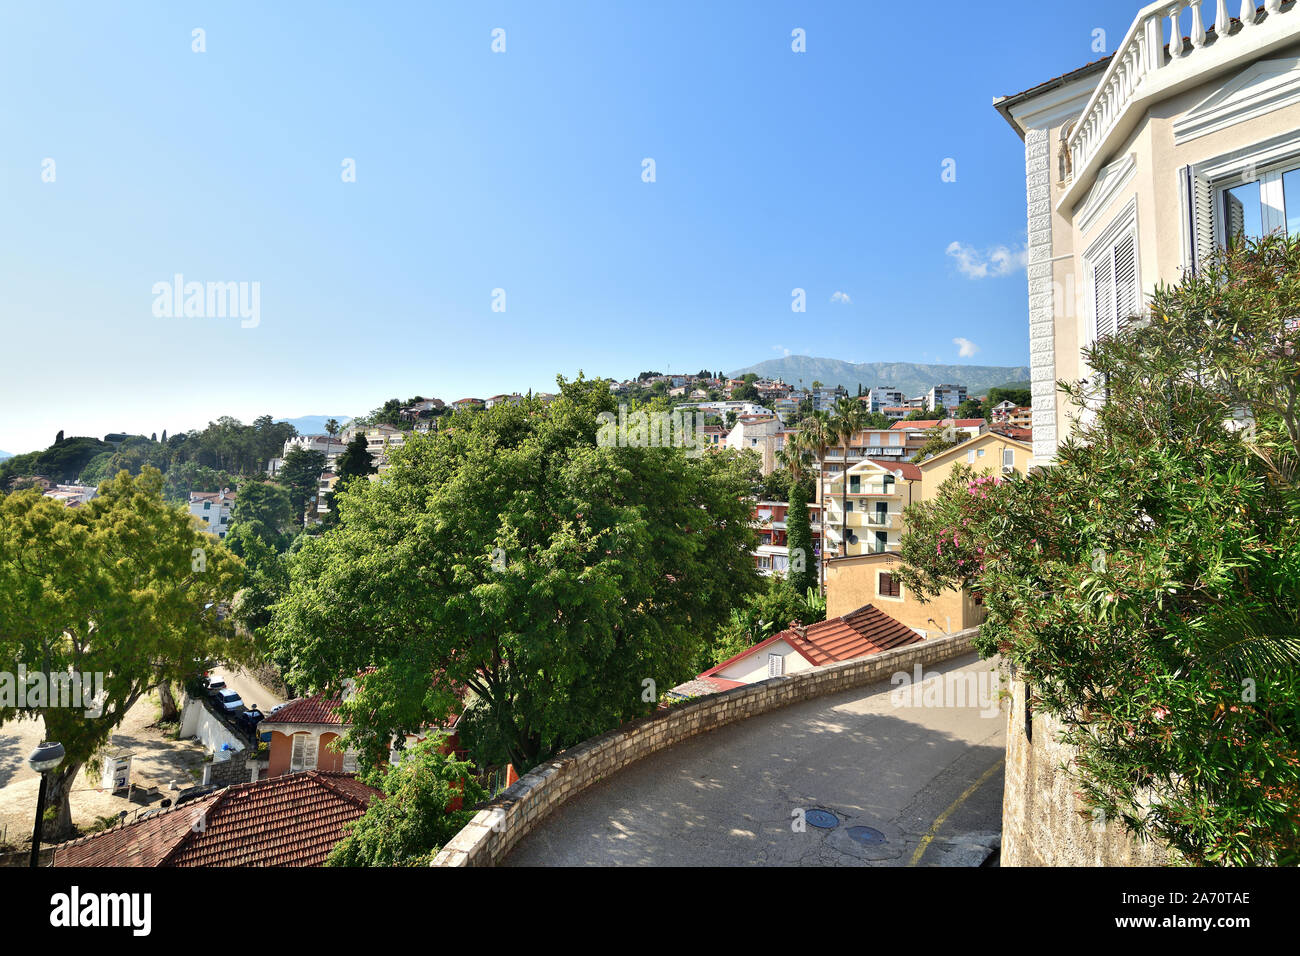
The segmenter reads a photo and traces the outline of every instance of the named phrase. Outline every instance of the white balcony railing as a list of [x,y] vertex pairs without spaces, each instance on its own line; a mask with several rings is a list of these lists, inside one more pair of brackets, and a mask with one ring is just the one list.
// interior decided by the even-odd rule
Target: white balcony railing
[[[1221,60],[1228,47],[1262,27],[1276,30],[1275,18],[1282,14],[1283,0],[1265,0],[1262,16],[1253,0],[1231,0],[1239,9],[1235,18],[1229,14],[1229,0],[1163,0],[1143,8],[1127,32],[1070,135],[1067,145],[1070,155],[1072,177],[1077,178],[1089,164],[1126,113],[1128,106],[1170,67],[1200,58],[1204,48],[1215,49]],[[1286,16],[1300,21],[1299,4],[1289,4]],[[1204,7],[1214,5],[1214,23],[1207,27]],[[1189,8],[1191,31],[1185,37],[1182,24]],[[1166,31],[1170,38],[1166,48]]]

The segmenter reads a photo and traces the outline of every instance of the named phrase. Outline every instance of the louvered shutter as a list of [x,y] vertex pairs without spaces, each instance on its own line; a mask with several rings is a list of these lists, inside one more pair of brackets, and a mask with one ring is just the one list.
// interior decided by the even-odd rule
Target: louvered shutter
[[295,771],[303,769],[304,750],[305,744],[307,738],[305,734],[293,735],[292,744],[290,770]]
[[1184,192],[1184,207],[1187,217],[1187,236],[1188,264],[1194,272],[1202,269],[1216,250],[1217,242],[1213,204],[1213,190],[1208,178],[1197,174],[1193,166],[1183,167],[1182,173]]
[[314,737],[309,737],[304,748],[304,769],[309,770],[317,769],[318,747],[318,738]]
[[1110,331],[1114,332],[1136,312],[1138,304],[1135,233],[1129,232],[1116,243],[1113,254],[1114,262],[1114,324]]
[[1114,270],[1111,250],[1107,250],[1095,265],[1093,276],[1094,298],[1094,318],[1095,338],[1114,333]]

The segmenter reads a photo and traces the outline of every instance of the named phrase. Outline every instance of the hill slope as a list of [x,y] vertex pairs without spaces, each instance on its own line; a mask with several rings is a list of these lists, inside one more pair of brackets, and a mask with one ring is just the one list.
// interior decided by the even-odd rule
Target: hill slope
[[833,359],[804,356],[788,356],[767,360],[729,373],[737,377],[751,372],[764,377],[779,378],[790,384],[809,386],[815,380],[826,386],[842,385],[854,392],[860,383],[864,388],[887,386],[899,388],[909,397],[920,395],[937,383],[966,385],[972,395],[981,394],[992,387],[1030,378],[1030,369],[1026,366],[938,365],[915,363],[890,363],[880,362],[856,364]]

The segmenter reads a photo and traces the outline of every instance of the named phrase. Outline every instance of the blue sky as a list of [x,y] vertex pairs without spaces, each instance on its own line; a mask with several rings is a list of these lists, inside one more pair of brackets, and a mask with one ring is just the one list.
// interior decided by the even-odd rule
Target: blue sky
[[[220,416],[362,414],[392,395],[458,397],[554,387],[555,375],[732,369],[789,352],[853,360],[1027,364],[1023,147],[990,102],[1095,59],[1093,30],[1100,28],[1117,44],[1140,5],[1134,0],[1097,0],[1088,4],[622,3],[170,3],[9,5],[0,14],[1,146],[0,151],[0,448],[18,453],[47,445],[60,428],[69,435],[187,430]],[[188,281],[260,283],[259,321],[155,316],[153,285],[180,273]],[[807,290],[807,313],[790,311],[794,287]],[[806,30],[807,53],[791,52],[792,29]],[[505,29],[505,53],[491,51],[493,29]],[[956,160],[956,182],[942,182],[942,163]],[[356,182],[342,182],[343,160],[355,160]],[[655,160],[655,182],[642,181],[643,158]],[[505,289],[505,312],[492,311],[493,289]],[[206,52],[193,52],[193,29],[202,27]]]

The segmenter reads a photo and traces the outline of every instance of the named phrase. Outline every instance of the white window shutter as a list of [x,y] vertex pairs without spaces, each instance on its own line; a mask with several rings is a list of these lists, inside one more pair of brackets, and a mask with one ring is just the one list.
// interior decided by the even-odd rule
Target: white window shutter
[[1109,250],[1096,264],[1093,275],[1095,332],[1094,339],[1114,332],[1114,272],[1112,255]]
[[304,750],[305,744],[307,737],[305,734],[295,734],[292,739],[292,744],[290,768],[291,771],[301,770],[303,766]]
[[1121,324],[1133,316],[1138,306],[1136,238],[1134,233],[1130,232],[1119,239],[1114,248],[1114,271],[1115,293],[1114,326],[1108,330],[1115,333]]
[[783,657],[778,654],[768,654],[768,677],[783,676],[784,671],[783,666]]
[[318,738],[314,737],[308,737],[304,750],[304,769],[309,770],[317,769],[318,745]]
[[1187,220],[1187,263],[1194,272],[1202,269],[1213,254],[1217,246],[1212,185],[1206,177],[1198,174],[1192,166],[1186,166],[1181,170],[1183,185],[1183,204]]

